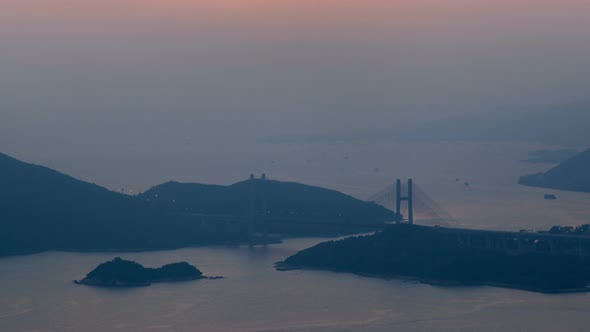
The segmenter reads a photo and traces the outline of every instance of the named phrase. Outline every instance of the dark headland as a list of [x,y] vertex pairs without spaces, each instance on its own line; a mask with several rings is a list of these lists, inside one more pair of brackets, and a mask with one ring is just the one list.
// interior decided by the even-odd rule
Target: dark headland
[[590,192],[590,149],[576,155],[544,173],[539,173],[521,177],[519,183],[527,186],[548,188],[560,190],[582,192]]
[[[168,264],[160,268],[146,268],[137,262],[125,260],[118,257],[111,261],[103,263],[86,275],[85,279],[73,281],[74,283],[82,285],[106,287],[133,287],[148,286],[154,282],[169,282],[195,280],[206,278],[200,270],[193,266],[185,262]],[[208,278],[211,279],[218,279],[221,277]]]
[[[571,255],[529,252],[520,254],[493,250],[479,249],[464,246],[453,236],[449,236],[441,228],[410,225],[393,225],[385,230],[372,235],[352,237],[341,240],[325,242],[300,252],[275,265],[278,270],[303,269],[316,269],[352,273],[377,277],[410,279],[438,285],[488,285],[551,293],[587,291],[590,280],[590,264],[586,261]],[[531,241],[532,246],[546,247],[549,252],[550,240]],[[556,234],[574,234],[555,229],[550,232]],[[473,241],[477,240],[474,235]]]

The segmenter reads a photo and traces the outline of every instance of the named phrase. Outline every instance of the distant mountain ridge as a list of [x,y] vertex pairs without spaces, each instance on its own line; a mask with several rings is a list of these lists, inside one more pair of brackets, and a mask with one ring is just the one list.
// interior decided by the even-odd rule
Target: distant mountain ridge
[[557,145],[577,147],[584,146],[590,139],[590,132],[587,127],[590,122],[590,100],[563,105],[525,110],[499,110],[475,116],[468,115],[445,118],[420,126],[407,135],[407,139],[458,141],[520,141],[537,142],[552,145]]
[[386,140],[403,141],[427,141],[431,142],[450,141],[516,141],[542,143],[549,145],[557,145],[578,148],[586,145],[590,138],[590,132],[587,125],[590,121],[590,101],[581,101],[562,105],[530,108],[520,108],[509,107],[472,115],[468,114],[452,116],[412,125],[405,129],[393,130],[371,130],[331,133],[319,133],[300,135],[284,135],[261,138],[259,142],[276,144],[291,143],[301,143],[312,144],[320,142],[378,142]]
[[191,244],[198,244],[207,239],[207,234],[198,233],[194,226],[168,216],[165,212],[154,209],[148,204],[138,198],[110,191],[100,186],[82,181],[48,168],[19,161],[4,154],[0,154],[0,254],[6,254],[55,250],[132,250],[179,247]]
[[[53,250],[80,251],[126,251],[167,249],[210,244],[235,244],[247,242],[249,238],[246,232],[249,218],[251,186],[248,181],[226,186],[180,184],[172,182],[156,187],[140,196],[130,196],[114,192],[94,184],[78,180],[70,176],[45,167],[23,162],[0,153],[0,256],[5,255]],[[373,230],[392,216],[392,212],[373,203],[364,202],[335,191],[293,183],[282,183],[274,181],[265,181],[264,186],[272,189],[267,198],[268,206],[275,213],[280,206],[289,218],[280,218],[288,225],[269,229],[282,234],[299,235],[334,235],[358,232],[358,228],[327,227],[307,222],[310,218],[360,223]],[[215,218],[204,218],[193,214],[230,215],[240,223],[237,228]],[[260,217],[265,206],[259,205],[256,214]],[[298,213],[309,213],[301,218],[296,218]],[[154,199],[154,194],[158,195],[159,199]],[[267,217],[277,216],[271,213]]]
[[590,192],[590,148],[563,162],[557,166],[544,173],[539,173],[521,177],[519,183],[527,186],[551,188],[561,190],[583,192]]
[[[170,182],[154,187],[139,196],[156,208],[179,214],[196,215],[228,215],[248,217],[253,216],[268,221],[273,231],[290,235],[302,235],[319,231],[318,226],[313,226],[314,221],[320,224],[365,225],[369,228],[380,228],[384,221],[394,220],[394,212],[371,202],[366,202],[333,190],[291,182],[284,182],[269,180],[253,179],[226,186]],[[339,230],[333,230],[325,234],[353,233],[357,230],[343,227]],[[290,227],[298,221],[309,224],[306,226]]]

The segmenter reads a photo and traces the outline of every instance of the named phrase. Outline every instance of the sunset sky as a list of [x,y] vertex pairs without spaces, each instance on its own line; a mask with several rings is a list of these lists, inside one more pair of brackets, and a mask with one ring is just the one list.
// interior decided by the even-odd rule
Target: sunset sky
[[88,145],[103,153],[137,148],[111,142],[150,140],[151,135],[176,137],[160,149],[169,149],[186,135],[201,141],[252,141],[273,135],[333,133],[357,131],[389,130],[454,114],[478,114],[506,108],[515,110],[587,100],[590,83],[590,19],[590,1],[504,0],[273,0],[4,0],[0,2],[0,150],[31,158],[52,151],[61,156],[72,150],[84,154]]
[[[89,98],[116,98],[151,99],[203,111],[214,107],[234,110],[254,107],[279,112],[292,108],[310,111],[345,112],[347,108],[358,108],[354,101],[374,100],[373,111],[423,112],[434,116],[447,112],[475,112],[507,104],[528,105],[567,102],[585,97],[587,93],[590,43],[587,15],[590,11],[590,2],[569,0],[561,2],[532,0],[498,1],[433,0],[401,1],[370,0],[364,1],[218,0],[214,1],[162,0],[77,1],[71,0],[4,0],[0,5],[0,34],[3,98],[7,111],[22,104],[24,99],[48,102],[43,111],[60,108],[59,99]],[[339,104],[338,100],[346,101],[347,107],[322,107],[320,99]],[[130,108],[115,102],[100,108]]]

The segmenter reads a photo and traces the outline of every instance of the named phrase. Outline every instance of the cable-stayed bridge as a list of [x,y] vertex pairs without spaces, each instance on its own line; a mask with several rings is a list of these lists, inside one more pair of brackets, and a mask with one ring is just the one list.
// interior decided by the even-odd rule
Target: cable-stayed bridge
[[287,218],[283,216],[278,218],[265,212],[273,209],[265,201],[264,179],[258,180],[251,177],[252,189],[250,201],[251,207],[248,229],[259,236],[266,237],[267,230],[273,225],[284,225],[288,224],[323,227],[335,227],[349,230],[346,232],[359,232],[373,230],[385,227],[389,224],[398,223],[418,224],[426,226],[433,226],[452,227],[455,223],[455,218],[447,212],[419,185],[411,179],[404,183],[398,179],[395,183],[388,186],[374,195],[369,200],[394,212],[392,220],[383,220],[381,224],[369,223],[352,223],[336,218],[323,219],[304,217],[295,217]]
[[[457,224],[455,218],[441,207],[421,186],[411,179],[404,183],[398,179],[395,183],[388,186],[371,197],[371,201],[395,212],[396,220],[384,223],[384,228],[389,224],[404,224],[418,228],[430,226],[441,236],[454,240],[459,246],[473,250],[482,250],[492,252],[501,252],[512,255],[537,254],[551,254],[571,256],[584,260],[590,260],[590,236],[584,235],[573,235],[555,234],[548,232],[514,232],[468,229],[452,227]],[[337,220],[303,220],[299,217],[291,220],[273,221],[273,222],[302,223],[319,226],[323,224],[340,227],[361,227],[365,225],[354,225],[342,223]],[[250,221],[265,224],[265,220],[254,217]]]
[[[418,185],[410,179],[404,185],[398,179],[395,185],[390,185],[373,196],[372,200],[385,207],[396,210],[399,216],[408,216],[407,219],[399,217],[396,223],[400,223],[414,224],[414,215],[416,215],[419,225],[413,227],[432,226],[440,236],[452,239],[460,246],[472,250],[483,250],[489,252],[500,252],[511,255],[546,254],[572,256],[582,260],[590,260],[590,236],[586,235],[557,234],[549,232],[515,232],[454,228],[455,219],[439,205]],[[407,207],[404,211],[401,207],[401,201],[408,201]],[[407,193],[405,197],[402,193]]]
[[389,220],[365,220],[361,217],[351,221],[344,213],[340,217],[337,213],[331,216],[320,216],[312,214],[300,213],[290,215],[280,212],[278,207],[273,206],[271,197],[272,193],[266,185],[266,178],[264,174],[259,180],[251,176],[249,193],[244,197],[249,207],[245,214],[205,214],[181,212],[176,214],[202,224],[203,227],[226,229],[236,231],[241,229],[250,233],[266,233],[269,229],[272,233],[273,226],[298,226],[312,228],[316,225],[318,230],[323,227],[329,227],[341,229],[343,234],[362,232],[384,228],[387,224],[396,223],[414,223],[429,226],[441,226],[448,227],[452,226],[455,219],[447,212],[418,184],[410,179],[405,184],[398,180],[372,196],[369,200],[391,211],[391,216]]
[[405,183],[399,180],[373,195],[370,200],[392,211],[392,220],[374,221],[370,223],[354,222],[338,216],[320,218],[311,216],[295,215],[289,216],[273,214],[273,207],[268,204],[268,194],[265,188],[265,177],[258,179],[251,178],[251,188],[249,196],[250,210],[246,215],[180,214],[190,222],[198,222],[203,228],[210,228],[229,233],[247,235],[249,245],[264,245],[275,242],[278,238],[272,236],[272,229],[277,227],[294,226],[317,230],[327,228],[347,230],[341,234],[350,234],[366,232],[404,224],[408,227],[431,227],[441,236],[453,239],[458,245],[475,250],[496,251],[517,255],[536,253],[546,253],[573,256],[585,260],[590,260],[590,235],[577,235],[555,234],[548,232],[516,232],[496,231],[456,228],[455,218],[441,207],[420,185],[410,179]]
[[[372,201],[384,207],[397,212],[403,216],[405,221],[411,214],[413,217],[412,223],[430,226],[438,226],[451,227],[456,224],[456,219],[448,212],[439,205],[417,182],[410,179],[408,182],[403,183],[399,180],[395,183],[390,184],[382,190],[370,197],[369,201]],[[407,205],[398,204],[398,196],[403,197],[402,193],[409,193],[406,197]]]

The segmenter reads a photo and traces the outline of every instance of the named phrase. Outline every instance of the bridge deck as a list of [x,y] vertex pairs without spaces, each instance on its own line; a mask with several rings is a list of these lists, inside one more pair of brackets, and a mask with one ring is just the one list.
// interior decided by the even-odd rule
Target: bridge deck
[[[575,235],[555,234],[549,233],[527,232],[517,232],[505,231],[489,230],[469,229],[445,227],[435,226],[434,228],[442,232],[458,234],[471,234],[487,236],[492,236],[508,238],[521,239],[546,240],[573,240],[590,241],[590,236],[582,235]],[[424,227],[433,228],[428,226],[417,226],[418,227]]]

